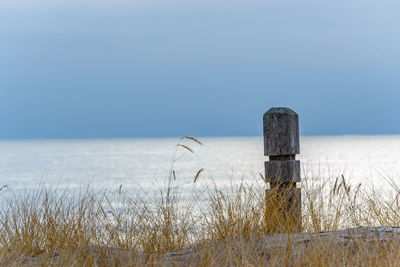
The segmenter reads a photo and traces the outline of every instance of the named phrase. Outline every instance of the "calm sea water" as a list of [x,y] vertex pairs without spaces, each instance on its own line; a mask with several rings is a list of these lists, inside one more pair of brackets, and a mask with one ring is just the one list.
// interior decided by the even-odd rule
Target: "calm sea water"
[[[171,158],[177,146],[178,138],[164,138],[162,139],[103,139],[81,140],[46,140],[0,141],[0,183],[14,189],[35,187],[40,183],[72,188],[91,184],[96,187],[105,188],[121,184],[126,188],[150,188],[164,182],[171,167]],[[378,186],[388,177],[396,181],[400,181],[400,136],[331,136],[327,137],[301,137],[301,154],[296,157],[302,161],[302,177],[334,179],[339,175],[343,174],[354,182],[369,183]],[[215,182],[222,187],[243,180],[250,182],[260,178],[259,173],[263,173],[263,162],[268,158],[263,156],[263,141],[261,137],[228,137],[224,138],[200,138],[204,146],[188,141],[184,142],[196,152],[192,153],[179,146],[174,167],[177,179],[190,182],[199,168],[205,168],[199,179],[204,183]]]

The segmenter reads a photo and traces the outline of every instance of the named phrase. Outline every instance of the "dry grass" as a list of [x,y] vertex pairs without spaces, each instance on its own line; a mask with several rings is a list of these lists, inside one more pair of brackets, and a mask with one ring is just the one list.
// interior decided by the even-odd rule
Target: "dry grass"
[[[400,262],[399,244],[395,239],[391,242],[368,244],[360,240],[353,240],[343,245],[324,239],[311,246],[294,247],[290,241],[283,247],[269,249],[266,253],[265,246],[277,224],[280,230],[287,229],[287,221],[279,216],[271,206],[274,200],[266,198],[263,181],[247,184],[243,182],[224,191],[215,186],[200,185],[202,169],[195,175],[191,191],[183,188],[188,185],[180,183],[174,172],[175,152],[172,160],[171,172],[163,188],[157,190],[151,195],[138,194],[133,196],[119,187],[114,190],[95,191],[89,187],[73,193],[43,186],[28,192],[12,192],[10,188],[4,188],[0,193],[0,266],[207,266],[261,266],[267,264],[271,266],[398,266]],[[343,176],[334,181],[321,183],[304,177],[302,187],[302,223],[304,233],[338,230],[351,227],[385,225],[400,226],[399,200],[400,190],[393,182],[389,188],[390,193],[364,189],[362,185],[351,186]],[[179,143],[176,149],[194,150],[187,145]],[[200,144],[197,139],[185,138]]]

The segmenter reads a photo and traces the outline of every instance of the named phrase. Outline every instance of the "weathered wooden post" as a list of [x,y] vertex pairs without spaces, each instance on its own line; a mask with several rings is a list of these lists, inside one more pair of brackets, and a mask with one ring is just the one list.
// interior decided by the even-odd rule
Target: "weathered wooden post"
[[[295,160],[295,155],[300,153],[298,114],[288,108],[272,108],[265,113],[263,118],[264,138],[264,155],[269,157],[269,161],[265,161],[265,174],[266,182],[270,184],[270,189],[266,191],[267,211],[266,218],[269,222],[270,231],[279,232],[297,232],[301,231],[302,224],[301,209],[301,189],[296,187],[296,183],[300,181],[300,161]],[[269,219],[268,215],[274,217]]]

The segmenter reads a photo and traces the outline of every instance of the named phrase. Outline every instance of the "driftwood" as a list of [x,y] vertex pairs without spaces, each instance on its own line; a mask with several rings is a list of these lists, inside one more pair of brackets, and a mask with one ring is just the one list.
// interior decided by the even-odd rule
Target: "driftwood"
[[[337,231],[313,233],[292,233],[266,234],[261,238],[257,237],[241,238],[228,238],[211,243],[206,246],[209,254],[211,250],[216,254],[223,254],[226,248],[235,249],[237,253],[244,254],[240,256],[257,254],[258,257],[264,257],[264,263],[272,262],[279,265],[280,258],[291,258],[293,262],[297,262],[306,251],[318,250],[322,245],[326,248],[332,248],[332,254],[336,248],[347,250],[347,253],[354,253],[357,249],[362,250],[367,250],[371,252],[376,252],[377,248],[383,248],[388,245],[397,247],[400,250],[400,227],[382,226],[377,227],[361,227]],[[193,248],[177,251],[168,252],[165,256],[164,261],[174,266],[186,266],[192,263],[199,262],[205,248],[204,246],[200,248]]]
[[61,263],[69,263],[68,259],[78,255],[90,255],[91,260],[83,265],[98,266],[105,266],[111,264],[118,266],[148,265],[153,266],[200,266],[205,264],[204,258],[221,259],[221,264],[232,265],[225,253],[228,249],[230,254],[235,254],[241,257],[250,257],[257,255],[258,260],[262,259],[266,263],[272,263],[280,265],[282,258],[291,259],[299,264],[304,253],[319,249],[323,246],[332,250],[343,249],[348,257],[360,250],[370,251],[371,255],[380,256],[376,249],[388,247],[389,243],[394,252],[400,250],[400,227],[380,226],[378,227],[361,227],[337,231],[314,233],[286,233],[266,234],[262,236],[235,237],[222,239],[197,246],[156,255],[148,255],[132,250],[108,247],[99,247],[95,246],[76,249],[62,249],[54,252],[50,255],[28,256],[17,259],[17,266],[42,266],[43,262],[52,262],[57,266]]

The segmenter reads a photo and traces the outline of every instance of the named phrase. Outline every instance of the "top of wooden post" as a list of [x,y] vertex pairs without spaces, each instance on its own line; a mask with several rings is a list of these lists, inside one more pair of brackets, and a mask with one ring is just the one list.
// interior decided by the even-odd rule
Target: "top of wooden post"
[[279,108],[272,108],[265,113],[263,117],[264,139],[264,155],[267,156],[291,155],[300,154],[299,135],[299,131],[298,114],[291,109],[287,108],[277,107]]

